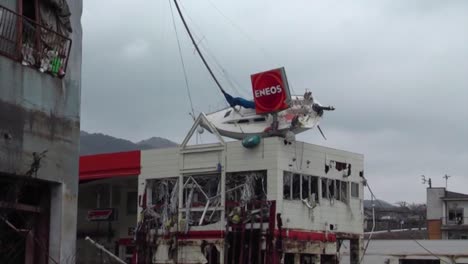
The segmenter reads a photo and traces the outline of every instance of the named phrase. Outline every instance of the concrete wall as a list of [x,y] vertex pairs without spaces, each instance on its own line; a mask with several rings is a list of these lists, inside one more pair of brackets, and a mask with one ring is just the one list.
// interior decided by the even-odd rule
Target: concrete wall
[[29,168],[33,160],[32,153],[47,150],[46,157],[42,159],[37,178],[51,182],[52,195],[49,252],[51,257],[64,263],[73,262],[75,255],[76,227],[76,213],[78,190],[78,167],[80,119],[80,106],[82,35],[81,23],[82,1],[78,0],[68,1],[71,13],[71,22],[73,30],[71,37],[73,42],[69,59],[67,74],[62,80],[40,72],[35,69],[23,66],[18,62],[0,55],[0,172],[15,175],[24,175]]
[[444,202],[442,199],[445,195],[445,188],[428,188],[427,191],[427,220],[441,220],[441,218],[445,217],[445,213]]

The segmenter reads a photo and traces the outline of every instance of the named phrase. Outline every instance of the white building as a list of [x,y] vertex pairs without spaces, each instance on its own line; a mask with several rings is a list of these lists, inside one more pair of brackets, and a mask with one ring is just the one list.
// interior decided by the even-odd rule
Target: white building
[[468,239],[468,216],[464,213],[468,211],[468,194],[457,193],[448,191],[445,188],[442,187],[438,188],[427,188],[427,216],[429,239]]
[[137,246],[139,250],[139,259],[156,263],[233,263],[264,263],[265,258],[270,263],[292,263],[335,263],[338,242],[351,239],[351,263],[358,263],[361,237],[363,232],[363,155],[301,142],[286,143],[282,138],[265,138],[256,148],[244,148],[240,141],[226,142],[219,138],[219,143],[188,146],[187,142],[194,130],[194,128],[181,146],[176,148],[141,151],[141,173],[139,177],[139,196],[144,208],[137,229]]

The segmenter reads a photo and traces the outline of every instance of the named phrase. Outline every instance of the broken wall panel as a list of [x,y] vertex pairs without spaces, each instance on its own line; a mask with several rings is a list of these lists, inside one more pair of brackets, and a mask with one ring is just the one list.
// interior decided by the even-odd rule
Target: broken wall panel
[[266,191],[267,187],[267,171],[241,171],[243,172],[228,173],[226,176],[226,202],[230,201],[233,202],[246,202],[252,200],[265,200],[267,195]]

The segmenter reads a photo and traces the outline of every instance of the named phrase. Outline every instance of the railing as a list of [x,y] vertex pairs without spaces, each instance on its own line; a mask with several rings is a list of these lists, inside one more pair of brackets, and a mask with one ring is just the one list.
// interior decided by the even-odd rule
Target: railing
[[64,36],[36,22],[5,7],[0,5],[0,54],[22,63],[23,65],[33,67],[42,72],[48,73],[56,76],[63,77],[66,71],[72,42],[71,39]]
[[468,217],[443,217],[442,220],[442,224],[445,225],[468,225]]

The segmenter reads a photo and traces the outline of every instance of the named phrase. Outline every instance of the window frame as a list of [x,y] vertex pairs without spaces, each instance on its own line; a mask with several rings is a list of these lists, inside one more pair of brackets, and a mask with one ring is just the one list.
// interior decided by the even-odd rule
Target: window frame
[[[360,197],[360,184],[356,182],[351,182],[351,191],[350,195],[352,199],[353,198],[359,199]],[[356,197],[353,193],[354,189],[353,188],[355,185]]]
[[[312,188],[313,186],[312,181],[316,181],[316,187],[314,190],[315,195],[314,199],[316,203],[319,203],[320,197],[319,191],[321,190],[319,188],[321,177],[311,175],[307,174],[298,173],[287,171],[283,171],[283,200],[296,201],[307,199],[307,201],[312,194]],[[299,194],[295,196],[294,193],[294,177],[299,175]],[[308,188],[307,193],[304,193],[303,182],[305,177],[308,180],[307,187]],[[286,179],[287,176],[290,179]]]

